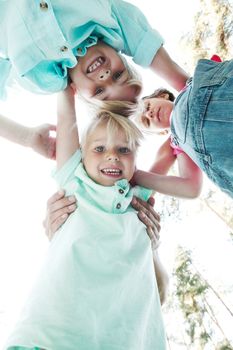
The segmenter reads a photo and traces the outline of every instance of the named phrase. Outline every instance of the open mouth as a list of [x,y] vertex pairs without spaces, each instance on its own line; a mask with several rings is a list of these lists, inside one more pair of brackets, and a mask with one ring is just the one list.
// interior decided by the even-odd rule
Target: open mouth
[[114,177],[118,177],[122,175],[122,170],[118,169],[108,168],[104,168],[106,169],[102,169],[101,172],[105,175]]
[[100,56],[101,57],[99,57],[93,62],[89,65],[86,72],[88,73],[92,73],[93,72],[98,68],[104,64],[106,60],[105,58]]

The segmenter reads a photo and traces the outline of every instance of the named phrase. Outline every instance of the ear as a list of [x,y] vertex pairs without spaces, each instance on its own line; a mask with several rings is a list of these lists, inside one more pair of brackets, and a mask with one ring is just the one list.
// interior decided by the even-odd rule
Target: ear
[[70,86],[73,91],[74,95],[77,93],[77,89],[74,83],[72,83],[74,82],[70,83]]

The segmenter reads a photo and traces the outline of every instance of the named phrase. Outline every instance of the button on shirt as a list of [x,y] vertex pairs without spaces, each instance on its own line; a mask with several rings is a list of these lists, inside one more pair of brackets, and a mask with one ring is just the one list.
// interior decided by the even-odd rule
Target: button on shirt
[[155,54],[162,44],[163,40],[158,32],[151,28],[145,17],[138,8],[122,0],[90,0],[86,1],[60,0],[41,1],[35,0],[16,0],[6,1],[0,0],[0,97],[2,96],[10,73],[16,78],[21,85],[30,90],[39,93],[52,93],[64,89],[67,84],[67,69],[75,66],[77,62],[76,56],[83,56],[89,46],[93,45],[100,39],[122,53],[132,57],[135,63],[145,67],[150,65]]

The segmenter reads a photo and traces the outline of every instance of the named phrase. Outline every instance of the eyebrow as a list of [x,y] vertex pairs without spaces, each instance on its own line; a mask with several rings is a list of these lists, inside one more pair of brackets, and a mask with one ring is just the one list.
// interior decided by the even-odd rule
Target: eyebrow
[[[121,145],[125,146],[129,146],[129,144],[126,140],[126,142],[122,141],[121,143],[117,144],[115,144],[116,147],[123,146]],[[97,139],[95,140],[94,140],[90,143],[100,143],[108,141],[105,139]]]
[[103,138],[101,139],[95,139],[91,141],[93,143],[97,143],[106,141],[107,140]]

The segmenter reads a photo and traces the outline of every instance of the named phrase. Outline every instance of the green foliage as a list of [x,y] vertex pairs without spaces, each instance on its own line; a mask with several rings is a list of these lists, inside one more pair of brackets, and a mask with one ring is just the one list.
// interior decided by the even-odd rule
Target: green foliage
[[193,66],[195,66],[198,59],[203,58],[210,58],[215,53],[219,55],[224,60],[231,58],[231,54],[232,48],[230,39],[233,33],[233,18],[232,20],[233,11],[232,2],[227,0],[200,0],[200,6],[198,11],[195,16],[194,22],[195,24],[191,31],[183,37],[181,43],[183,48],[186,52],[186,58],[184,63],[190,71],[193,71]]
[[[184,318],[184,327],[187,339],[186,342],[190,349],[204,349],[212,344],[216,350],[226,350],[230,349],[233,350],[228,340],[224,334],[222,328],[218,322],[217,316],[208,301],[211,293],[217,294],[213,288],[201,275],[194,266],[192,259],[191,252],[180,247],[179,246],[173,274],[174,279],[173,306],[177,302],[178,306],[182,313]],[[216,349],[216,344],[213,339],[216,337],[216,328],[221,336],[222,340]],[[219,339],[219,336],[215,339]],[[219,294],[218,297],[220,299]]]
[[199,336],[202,343],[207,342],[210,336],[202,326],[203,317],[206,311],[202,300],[203,296],[208,289],[208,285],[207,285],[201,281],[200,277],[197,273],[193,272],[192,266],[191,253],[182,249],[183,248],[179,247],[177,257],[176,265],[174,273],[176,277],[175,294],[179,301],[179,304],[184,316],[185,320],[186,327],[185,329],[190,339],[191,344],[195,342],[195,337]]
[[227,341],[223,341],[223,342],[218,343],[216,347],[216,350],[233,350],[233,348],[231,344]]

